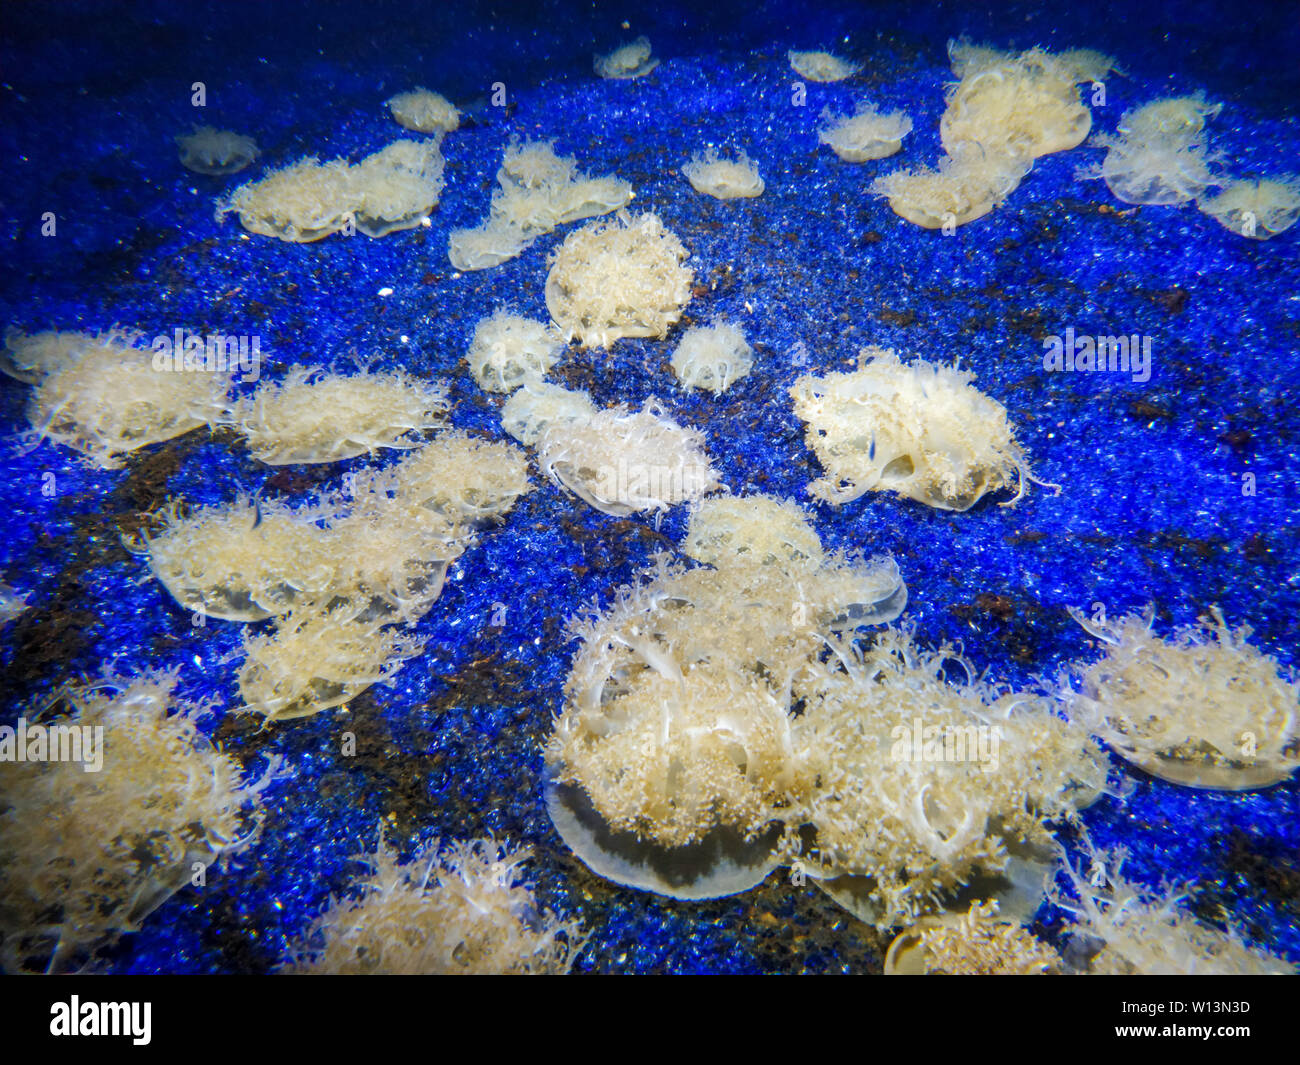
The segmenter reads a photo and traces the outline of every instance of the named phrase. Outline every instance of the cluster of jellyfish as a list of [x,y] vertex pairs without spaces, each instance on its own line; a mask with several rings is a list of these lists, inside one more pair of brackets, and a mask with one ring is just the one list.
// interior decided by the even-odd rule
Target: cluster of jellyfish
[[[1093,850],[1086,876],[1058,842],[1091,803],[1126,786],[1106,753],[1178,787],[1241,791],[1273,786],[1300,769],[1300,680],[1214,610],[1197,625],[1161,637],[1149,616],[1076,619],[1102,650],[1032,690],[1010,690],[948,646],[928,647],[905,620],[909,589],[893,557],[827,551],[807,510],[788,498],[731,494],[710,458],[706,433],[678,423],[657,400],[599,409],[590,395],[546,380],[570,346],[605,351],[628,337],[667,341],[697,292],[688,248],[653,210],[631,215],[632,185],[615,175],[589,176],[543,140],[507,146],[484,222],[449,235],[448,259],[458,271],[488,270],[524,252],[540,237],[578,221],[548,259],[545,323],[501,307],[478,323],[465,362],[519,448],[448,429],[445,389],[402,373],[341,375],[308,366],[240,393],[231,373],[158,373],[138,333],[10,333],[0,368],[29,385],[32,438],[69,447],[102,469],[118,469],[139,449],[206,427],[233,429],[254,460],[270,467],[328,463],[395,450],[401,457],[306,499],[242,499],[192,510],[173,500],[128,546],[181,609],[245,626],[237,684],[242,710],[279,723],[339,708],[422,652],[412,627],[434,607],[450,565],[529,490],[528,460],[561,491],[614,518],[691,507],[680,562],[662,555],[634,582],[569,621],[576,649],[544,754],[545,807],[560,838],[599,877],[680,900],[741,894],[776,874],[811,881],[857,918],[894,937],[884,964],[889,973],[1286,972],[1286,963],[1193,919],[1174,889],[1159,893],[1124,878],[1122,855]],[[59,693],[72,722],[102,726],[134,753],[89,787],[74,765],[29,763],[0,796],[0,896],[5,964],[13,970],[71,968],[141,922],[184,884],[190,861],[220,862],[257,844],[279,761],[255,777],[206,741],[195,723],[213,708],[185,700],[175,672],[123,677],[111,672]],[[883,492],[955,516],[993,495],[1011,506],[1039,481],[1006,407],[978,389],[970,371],[869,345],[853,371],[804,374],[788,393],[820,472],[806,491],[832,507]],[[531,852],[489,840],[428,842],[402,863],[381,832],[366,875],[323,913],[283,960],[286,972],[568,972],[590,937],[579,921],[538,907],[521,871]],[[898,216],[932,230],[970,223],[1004,202],[1041,156],[1082,145],[1093,123],[1078,86],[1101,84],[1116,64],[1096,51],[1005,51],[954,41],[937,168],[903,169],[871,183]],[[446,97],[420,87],[387,100],[392,119],[412,135],[354,163],[301,158],[217,199],[251,233],[304,244],[355,228],[375,238],[423,224],[444,191],[442,139],[459,128],[460,112]],[[1220,106],[1196,95],[1154,101],[1124,115],[1095,174],[1128,204],[1192,202],[1243,237],[1272,238],[1300,218],[1300,183],[1291,178],[1217,180],[1205,128]],[[721,396],[757,368],[741,324],[721,318],[679,332],[669,362],[678,386]],[[818,139],[847,164],[871,163],[899,153],[913,120],[862,101],[851,114],[823,113]],[[693,190],[733,212],[768,188],[753,158],[708,147],[680,168]],[[221,178],[251,167],[262,154],[251,137],[205,126],[177,139],[183,167]],[[642,37],[593,60],[598,77],[633,84],[661,65]],[[789,52],[790,68],[810,82],[844,82],[861,67],[827,52]],[[1024,927],[1046,896],[1068,916],[1064,953]],[[26,595],[0,582],[0,625],[27,609]],[[58,816],[105,829],[57,833]]]

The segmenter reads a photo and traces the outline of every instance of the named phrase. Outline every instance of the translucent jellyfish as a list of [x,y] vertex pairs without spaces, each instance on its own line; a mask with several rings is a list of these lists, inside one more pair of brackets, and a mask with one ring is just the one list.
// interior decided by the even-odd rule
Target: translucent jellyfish
[[961,82],[947,90],[947,105],[940,121],[941,141],[949,155],[957,154],[960,145],[979,145],[988,155],[1028,159],[1076,147],[1086,138],[1091,128],[1091,112],[1081,102],[1073,80],[1063,76],[1042,54],[1030,52],[967,75]]
[[680,318],[683,309],[692,297],[693,271],[683,263],[689,254],[676,235],[667,229],[656,214],[647,213],[632,217],[622,212],[612,221],[590,224],[572,232],[552,255],[545,290],[548,312],[566,339],[577,339],[583,347],[606,348],[622,337],[663,337]]
[[647,510],[665,511],[674,504],[695,500],[718,486],[718,478],[705,447],[705,436],[697,430],[682,427],[665,414],[653,398],[638,412],[630,412],[625,406],[598,412],[586,421],[550,423],[538,442],[538,466],[551,480],[601,512],[620,517]]
[[682,387],[706,390],[718,395],[727,390],[732,384],[748,375],[753,367],[753,350],[738,327],[724,321],[716,321],[712,325],[692,327],[684,333],[671,359],[671,366]]
[[837,82],[848,78],[857,73],[860,66],[823,51],[792,51],[787,54],[790,65],[802,78],[817,82]]
[[597,412],[588,392],[570,390],[532,378],[524,381],[501,409],[501,422],[503,431],[513,438],[528,446],[536,445],[551,425],[576,425],[588,422]]
[[1249,643],[1249,628],[1230,629],[1216,607],[1209,616],[1163,640],[1152,632],[1152,616],[1131,615],[1115,620],[1095,620],[1071,610],[1076,621],[1104,644],[1106,654],[1097,662],[1076,668],[1079,683],[1065,683],[1061,694],[1069,710],[1126,760],[1159,778],[1187,786],[1225,790],[1247,790],[1267,787],[1286,779],[1300,766],[1300,677]]
[[1205,127],[1206,120],[1216,117],[1222,109],[1222,104],[1209,101],[1202,92],[1193,95],[1157,99],[1125,113],[1118,123],[1119,131],[1137,140],[1146,140],[1168,136],[1183,137],[1200,133]]
[[705,154],[695,154],[689,162],[683,166],[682,171],[696,191],[719,199],[752,198],[761,195],[766,187],[755,164],[742,149],[735,160],[719,159],[714,148],[709,148]]
[[869,191],[887,198],[891,209],[901,217],[925,228],[934,229],[965,224],[984,216],[1002,203],[1017,187],[1031,166],[1031,161],[1018,157],[988,153],[976,144],[965,144],[953,155],[942,157],[937,170],[926,168],[901,170],[876,178]]
[[911,118],[901,112],[881,113],[868,103],[861,103],[853,115],[836,115],[828,109],[822,112],[822,125],[819,131],[819,141],[827,145],[842,159],[849,162],[862,162],[887,157],[899,151],[904,137],[911,132],[913,126]]
[[223,175],[235,173],[246,168],[261,154],[255,142],[252,138],[226,130],[219,130],[210,126],[199,126],[187,135],[178,136],[176,140],[182,165],[195,172],[207,175]]
[[343,375],[325,374],[319,367],[294,367],[282,382],[264,381],[253,395],[238,401],[231,410],[230,423],[241,433],[254,457],[270,465],[333,462],[386,448],[416,447],[415,434],[442,426],[447,405],[443,389],[400,373]]
[[941,510],[966,511],[987,493],[1016,485],[1018,500],[1030,479],[1025,453],[1016,441],[1005,407],[973,387],[971,372],[922,360],[906,364],[893,352],[872,346],[864,350],[858,371],[799,377],[791,389],[796,415],[805,422],[807,443],[816,453],[827,474],[809,486],[810,493],[829,502],[844,503],[870,491],[890,491]]
[[356,196],[354,218],[357,229],[368,236],[376,238],[420,225],[438,203],[444,184],[444,161],[437,143],[400,140],[365,158],[350,169]]
[[452,103],[440,94],[418,86],[415,90],[397,94],[386,102],[395,121],[404,128],[418,132],[433,134],[441,134],[454,131],[459,127],[460,113]]
[[596,74],[605,79],[624,80],[639,78],[649,74],[659,65],[659,59],[652,56],[651,42],[644,35],[604,55],[594,55],[593,67]]
[[1108,149],[1100,166],[1081,172],[1082,177],[1102,177],[1116,198],[1127,203],[1157,205],[1176,205],[1195,200],[1216,182],[1209,165],[1207,142],[1201,133],[1155,135],[1145,139],[1138,134],[1117,138],[1101,136],[1093,138],[1096,144]]
[[1267,240],[1287,230],[1300,219],[1300,176],[1285,175],[1270,179],[1245,179],[1229,181],[1218,194],[1201,198],[1197,204],[1199,209],[1236,234],[1252,239]]
[[551,326],[501,309],[478,323],[467,357],[476,384],[487,391],[509,393],[522,386],[529,377],[541,377],[554,366],[564,345],[562,340]]
[[424,641],[405,635],[382,619],[369,617],[363,605],[347,601],[332,606],[305,601],[277,620],[270,634],[246,634],[243,647],[245,659],[237,680],[244,710],[265,716],[268,720],[281,721],[310,716],[349,701],[376,683],[388,683],[405,660],[419,654]]
[[259,180],[242,185],[217,201],[216,216],[219,222],[227,213],[235,213],[246,231],[291,242],[314,242],[342,230],[355,215],[356,197],[350,166],[343,159],[323,164],[313,157],[308,157],[272,172]]

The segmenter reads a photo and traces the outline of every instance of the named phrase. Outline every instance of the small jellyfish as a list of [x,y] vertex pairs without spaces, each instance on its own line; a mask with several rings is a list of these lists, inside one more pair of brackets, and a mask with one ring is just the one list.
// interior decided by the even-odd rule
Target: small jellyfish
[[1216,195],[1198,200],[1199,209],[1236,234],[1252,239],[1267,240],[1289,229],[1300,217],[1300,176],[1283,176],[1273,179],[1231,181]]
[[765,191],[765,185],[756,165],[742,149],[735,160],[719,159],[715,149],[710,148],[704,155],[696,154],[681,170],[697,192],[720,199],[748,198],[757,197]]
[[790,65],[801,77],[818,82],[835,82],[843,80],[857,73],[860,69],[859,65],[844,60],[832,54],[821,51],[792,51],[787,54]]
[[594,55],[593,67],[596,74],[605,79],[620,80],[628,80],[642,77],[652,72],[659,64],[660,60],[651,55],[651,43],[644,35],[635,40],[625,44],[606,55]]
[[819,141],[827,145],[842,159],[849,162],[862,162],[887,157],[901,150],[902,139],[911,132],[913,125],[911,118],[901,112],[882,113],[863,102],[852,116],[836,115],[828,109],[822,113],[823,124],[819,132]]
[[210,126],[195,127],[191,134],[176,137],[180,161],[187,169],[202,174],[215,176],[232,174],[247,168],[261,153],[252,138],[226,130],[219,130]]

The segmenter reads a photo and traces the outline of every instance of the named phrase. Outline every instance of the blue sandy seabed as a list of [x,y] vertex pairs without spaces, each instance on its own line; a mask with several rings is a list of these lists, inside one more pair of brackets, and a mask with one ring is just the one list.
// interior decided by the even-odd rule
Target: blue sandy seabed
[[[850,368],[867,342],[971,367],[981,389],[1006,405],[1040,477],[1063,488],[953,516],[883,494],[813,511],[827,547],[893,552],[904,573],[919,639],[956,641],[995,676],[1023,685],[1095,650],[1065,608],[1103,602],[1112,615],[1153,604],[1162,632],[1217,604],[1265,650],[1296,666],[1300,568],[1295,477],[1300,421],[1291,387],[1300,339],[1300,228],[1268,243],[1241,239],[1191,207],[1128,207],[1075,171],[1099,157],[1088,147],[1042,158],[1004,207],[946,237],[902,221],[866,189],[877,173],[937,160],[949,37],[1008,47],[1095,48],[1119,58],[1093,129],[1112,132],[1122,111],[1157,96],[1201,91],[1225,104],[1209,131],[1226,171],[1271,174],[1299,169],[1300,16],[1294,4],[1140,3],[1122,5],[816,4],[636,6],[355,3],[5,5],[0,44],[0,321],[25,330],[124,327],[259,335],[271,378],[298,364],[406,369],[448,382],[455,426],[500,437],[498,405],[471,382],[462,359],[476,322],[504,303],[543,320],[546,260],[569,226],[499,268],[457,276],[446,259],[447,232],[481,221],[509,138],[552,138],[590,174],[619,174],[684,242],[707,295],[687,306],[688,319],[738,321],[758,352],[756,371],[720,398],[679,392],[666,362],[674,341],[621,341],[609,352],[571,351],[554,379],[589,390],[601,406],[658,396],[680,421],[701,427],[726,485],[800,499],[817,470],[785,390],[801,372]],[[684,534],[684,507],[654,523],[602,516],[534,475],[535,490],[455,565],[441,599],[418,627],[428,651],[349,707],[257,732],[258,720],[219,713],[206,726],[250,768],[282,753],[292,774],[271,788],[262,841],[201,890],[183,889],[110,959],[118,972],[267,971],[333,895],[346,892],[383,819],[398,841],[490,835],[534,847],[531,875],[543,906],[580,917],[594,932],[576,971],[879,972],[884,940],[813,889],[774,875],[758,890],[711,903],[684,903],[619,888],[595,878],[561,845],[542,808],[542,754],[571,654],[562,622],[584,603],[606,596]],[[0,451],[0,568],[32,608],[2,631],[6,717],[111,659],[125,671],[180,665],[184,694],[233,706],[238,624],[195,627],[119,539],[169,496],[206,504],[254,491],[297,496],[334,483],[365,459],[324,467],[266,468],[226,436],[200,431],[135,457],[119,472],[96,471],[54,446]],[[307,156],[360,158],[400,136],[382,101],[419,84],[469,106],[474,121],[445,140],[448,185],[428,229],[299,245],[243,235],[236,220],[213,221],[213,197],[252,174],[208,179],[181,168],[172,138],[200,121],[255,136],[266,168]],[[1084,815],[1096,843],[1128,848],[1127,875],[1149,884],[1186,880],[1193,912],[1220,927],[1228,914],[1258,945],[1300,962],[1300,785],[1294,780],[1255,794],[1214,793],[1169,786],[1116,764],[1135,784],[1126,799],[1106,797]],[[822,107],[848,112],[862,98],[912,115],[916,129],[894,159],[847,165],[816,141]],[[1043,338],[1072,327],[1081,335],[1145,334],[1154,340],[1151,379],[1043,372]],[[725,203],[693,193],[679,167],[707,144],[746,149],[768,182],[762,198]],[[839,85],[808,84],[806,106],[793,106],[789,47],[831,50],[866,63],[863,74]],[[590,57],[645,33],[663,65],[634,83],[595,78]],[[0,425],[7,436],[25,429],[26,388],[7,381],[0,393]],[[357,733],[357,758],[336,755],[342,730]],[[1037,930],[1052,936],[1061,916],[1045,905]],[[507,87],[506,109],[483,101],[495,81]],[[204,112],[189,104],[194,81],[208,88]],[[57,237],[40,235],[44,211],[58,216]]]

